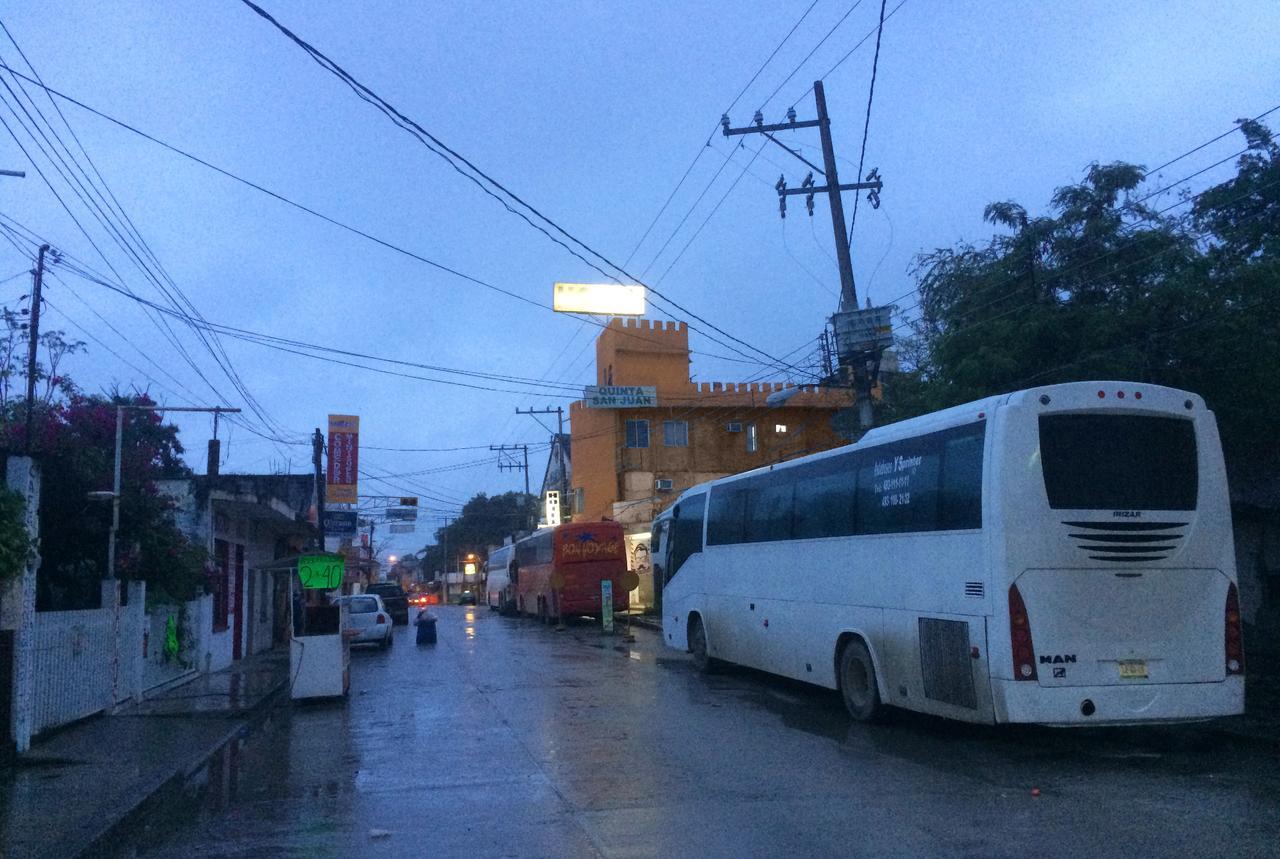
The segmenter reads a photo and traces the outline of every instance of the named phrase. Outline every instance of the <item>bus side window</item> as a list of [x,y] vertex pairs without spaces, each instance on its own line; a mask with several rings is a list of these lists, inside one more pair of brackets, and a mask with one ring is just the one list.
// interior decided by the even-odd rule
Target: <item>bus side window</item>
[[670,581],[692,555],[702,550],[702,536],[706,494],[701,494],[686,499],[680,503],[674,512],[670,535],[669,566],[663,581]]

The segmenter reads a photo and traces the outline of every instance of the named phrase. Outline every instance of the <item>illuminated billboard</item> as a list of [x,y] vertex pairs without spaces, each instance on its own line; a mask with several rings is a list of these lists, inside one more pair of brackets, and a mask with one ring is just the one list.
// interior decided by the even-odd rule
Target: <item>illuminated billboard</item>
[[646,290],[644,286],[632,285],[564,283],[558,282],[554,284],[553,309],[558,312],[595,314],[617,316],[643,316],[646,311]]

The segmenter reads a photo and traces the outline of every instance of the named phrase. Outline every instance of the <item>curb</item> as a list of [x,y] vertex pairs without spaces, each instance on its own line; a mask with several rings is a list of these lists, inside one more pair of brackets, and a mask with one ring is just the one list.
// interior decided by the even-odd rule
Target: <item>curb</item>
[[79,856],[95,855],[102,852],[110,841],[180,791],[188,780],[205,765],[219,751],[243,733],[256,727],[280,702],[289,687],[287,675],[254,705],[236,712],[231,718],[234,724],[227,732],[192,758],[179,764],[176,773],[161,778],[155,783],[145,788],[136,803],[114,820],[103,822],[72,855]]

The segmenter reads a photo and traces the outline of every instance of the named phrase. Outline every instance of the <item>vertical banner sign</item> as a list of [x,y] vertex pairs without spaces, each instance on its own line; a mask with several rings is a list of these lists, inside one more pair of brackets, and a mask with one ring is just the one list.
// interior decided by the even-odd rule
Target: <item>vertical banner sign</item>
[[613,583],[611,579],[603,579],[601,582],[601,615],[604,634],[612,634],[614,630],[613,605]]
[[358,500],[358,451],[359,417],[355,416],[330,414],[328,420],[328,445],[329,449],[326,500],[331,503],[355,504]]
[[549,490],[545,492],[544,501],[544,521],[548,527],[558,527],[561,523],[561,518],[560,495],[559,491],[553,490]]

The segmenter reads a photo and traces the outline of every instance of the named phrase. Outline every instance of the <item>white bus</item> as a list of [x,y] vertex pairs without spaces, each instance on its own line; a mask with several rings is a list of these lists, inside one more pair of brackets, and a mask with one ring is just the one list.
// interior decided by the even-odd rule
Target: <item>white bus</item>
[[699,485],[687,491],[655,521],[651,544],[667,646],[689,651],[704,671],[722,660],[839,690],[852,717],[870,721],[886,704],[968,721],[1083,725],[1195,720],[1243,712],[1244,660],[1227,487],[1216,421],[1199,396],[1172,389],[1126,382],[1060,384],[991,398],[870,431],[856,444]]
[[485,564],[485,575],[486,603],[492,609],[504,614],[513,614],[516,610],[514,598],[511,588],[511,566],[514,559],[515,546],[512,542],[490,551]]

